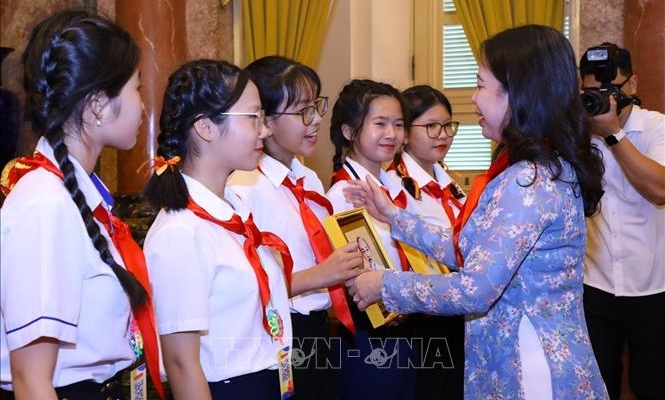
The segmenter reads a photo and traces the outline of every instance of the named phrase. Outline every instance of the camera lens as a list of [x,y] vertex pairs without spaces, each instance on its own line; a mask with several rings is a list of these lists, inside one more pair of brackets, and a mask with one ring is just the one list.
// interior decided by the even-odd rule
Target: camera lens
[[584,90],[581,96],[584,107],[588,113],[588,114],[592,116],[606,113],[610,108],[609,99],[609,95],[607,92],[603,92],[594,88],[589,89],[584,89]]

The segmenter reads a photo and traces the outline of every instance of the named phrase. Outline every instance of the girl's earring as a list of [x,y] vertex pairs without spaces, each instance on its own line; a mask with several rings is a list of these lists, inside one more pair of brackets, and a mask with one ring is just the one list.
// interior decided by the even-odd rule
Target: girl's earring
[[101,116],[102,108],[102,104],[100,99],[99,98],[95,100],[95,103],[97,111],[96,112],[93,108],[93,113],[96,119],[95,122],[96,126],[99,127],[102,125]]

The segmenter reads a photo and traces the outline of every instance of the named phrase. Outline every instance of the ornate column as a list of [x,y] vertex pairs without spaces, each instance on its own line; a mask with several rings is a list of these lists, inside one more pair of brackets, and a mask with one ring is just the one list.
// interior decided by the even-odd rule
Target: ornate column
[[162,103],[162,99],[168,76],[186,59],[186,45],[185,2],[181,1],[154,0],[148,1],[124,0],[116,0],[116,22],[132,34],[142,51],[140,68],[141,82],[141,91],[144,107],[144,116],[136,145],[131,151],[118,151],[118,193],[134,195],[142,193],[146,180],[144,174],[137,174],[136,170],[147,160],[155,156],[156,140],[159,130],[159,117]]
[[638,94],[645,108],[665,113],[665,75],[662,70],[665,63],[665,27],[663,23],[665,19],[665,3],[661,0],[625,0],[624,7],[624,47],[631,52],[633,71],[639,76],[638,87]]

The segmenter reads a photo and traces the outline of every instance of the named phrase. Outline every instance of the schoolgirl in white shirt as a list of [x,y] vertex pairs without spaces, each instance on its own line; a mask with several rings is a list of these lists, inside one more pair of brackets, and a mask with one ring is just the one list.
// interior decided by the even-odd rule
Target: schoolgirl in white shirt
[[[452,227],[465,201],[465,193],[443,168],[443,160],[451,146],[459,124],[452,120],[452,109],[450,103],[443,93],[427,85],[419,85],[404,90],[402,94],[409,109],[410,119],[403,151],[397,154],[388,169],[391,176],[399,182],[416,200],[414,204],[420,216],[429,222],[446,227]],[[417,372],[416,398],[432,398],[463,399],[464,339],[464,318],[460,316],[433,316],[421,314],[415,314],[410,317],[415,326],[416,333],[428,349],[439,349],[442,356],[435,361],[421,366]]]
[[[253,171],[236,171],[228,182],[250,208],[257,224],[261,229],[275,233],[287,243],[294,260],[290,305],[294,336],[294,386],[298,400],[335,400],[335,375],[334,366],[338,364],[338,356],[332,352],[331,333],[327,310],[332,307],[341,324],[354,329],[343,283],[361,272],[362,259],[354,243],[334,251],[320,222],[331,213],[332,207],[325,197],[322,183],[314,171],[306,167],[297,157],[312,155],[317,144],[320,124],[328,109],[328,99],[320,96],[321,83],[317,73],[308,66],[282,56],[268,56],[253,61],[246,68],[259,90],[271,136],[265,140],[264,154],[259,161],[259,168]],[[296,196],[297,190],[303,190],[302,197]]]
[[[398,90],[388,84],[367,80],[353,80],[344,86],[333,108],[330,137],[335,149],[333,161],[333,183],[327,194],[336,213],[354,208],[345,199],[343,191],[349,180],[361,180],[372,179],[383,187],[393,201],[400,207],[409,209],[413,201],[403,188],[382,169],[382,164],[390,162],[402,145],[405,133],[404,102]],[[411,324],[407,321],[400,324],[373,329],[365,314],[352,307],[356,324],[356,336],[341,331],[341,367],[338,374],[338,397],[345,399],[359,399],[376,398],[402,400],[415,398],[415,369],[418,353],[409,341],[413,334]],[[408,270],[410,266],[404,254],[400,252],[398,245],[391,239],[389,226],[373,219],[372,222],[395,268]],[[386,360],[377,360],[372,357],[386,353]]]
[[[174,399],[223,399],[232,398],[275,399],[287,391],[292,391],[288,374],[291,338],[287,285],[293,265],[286,244],[273,234],[259,231],[254,224],[250,213],[239,198],[225,185],[228,177],[234,169],[250,170],[256,167],[263,148],[263,140],[268,134],[257,88],[244,71],[224,61],[196,60],[185,64],[171,75],[166,89],[160,121],[161,130],[154,172],[146,189],[149,200],[161,209],[147,235],[144,248],[149,269],[152,274],[157,322],[160,333],[165,368]],[[280,388],[282,377],[286,385]]]
[[[109,214],[113,198],[93,171],[102,148],[108,146],[127,151],[134,146],[142,113],[138,73],[139,49],[128,33],[106,19],[81,11],[62,11],[43,20],[32,32],[23,56],[24,84],[32,127],[40,137],[33,156],[20,158],[3,172],[3,191],[10,191],[1,211],[0,344],[0,386],[9,399],[124,399],[120,373],[135,361],[142,352],[140,335],[132,311],[140,310],[150,316],[149,283],[136,280],[135,275],[146,272],[140,250],[134,241],[123,241],[134,248],[140,262],[123,262],[122,247],[113,244],[119,233],[129,235],[128,228]],[[142,330],[143,341],[157,347],[156,336]],[[104,219],[124,232],[107,232]],[[151,356],[156,368],[158,355],[155,351]]]

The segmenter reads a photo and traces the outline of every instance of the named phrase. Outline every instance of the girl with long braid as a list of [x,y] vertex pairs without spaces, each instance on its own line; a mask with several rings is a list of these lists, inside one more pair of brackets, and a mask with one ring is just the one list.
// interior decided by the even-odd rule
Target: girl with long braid
[[[81,11],[64,11],[45,19],[33,30],[22,58],[28,112],[35,133],[40,137],[33,156],[20,159],[3,173],[3,191],[10,191],[1,211],[1,348],[0,386],[15,399],[123,399],[120,374],[141,355],[143,342],[147,350],[157,350],[146,269],[142,254],[125,225],[111,214],[112,197],[93,169],[104,146],[125,150],[134,147],[142,112],[138,73],[139,49],[128,33],[106,19]],[[157,369],[157,352],[146,354],[149,368]]]
[[[247,398],[258,400],[278,399],[294,388],[288,384],[289,361],[292,332],[288,296],[292,260],[286,244],[274,234],[259,231],[248,208],[225,183],[233,170],[255,170],[263,151],[263,140],[268,134],[258,90],[246,72],[224,61],[200,60],[186,63],[171,75],[164,96],[155,169],[146,189],[150,202],[161,209],[147,235],[144,248],[153,281],[156,314],[167,375],[175,400],[198,400]],[[274,256],[281,253],[282,266]]]

